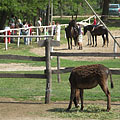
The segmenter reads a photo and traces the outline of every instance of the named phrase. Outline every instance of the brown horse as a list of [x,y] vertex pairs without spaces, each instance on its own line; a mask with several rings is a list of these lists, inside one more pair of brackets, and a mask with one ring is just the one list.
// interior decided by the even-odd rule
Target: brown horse
[[[65,29],[67,39],[68,43],[68,49],[72,49],[72,38],[73,38],[75,46],[77,46],[78,40],[78,35],[79,37],[78,31],[78,27],[75,20],[73,20],[69,22],[69,24]],[[71,40],[71,41],[70,42],[70,40]]]

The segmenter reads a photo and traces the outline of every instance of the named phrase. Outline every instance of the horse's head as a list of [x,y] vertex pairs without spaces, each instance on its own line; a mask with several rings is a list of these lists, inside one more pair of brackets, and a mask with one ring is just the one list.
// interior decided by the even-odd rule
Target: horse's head
[[93,25],[86,25],[88,26],[84,26],[84,36],[88,30],[89,31],[91,32],[93,29]]
[[87,30],[87,26],[84,26],[84,35],[85,35],[88,29]]
[[76,25],[76,20],[72,20],[69,22],[69,26],[72,27],[76,27],[77,23]]

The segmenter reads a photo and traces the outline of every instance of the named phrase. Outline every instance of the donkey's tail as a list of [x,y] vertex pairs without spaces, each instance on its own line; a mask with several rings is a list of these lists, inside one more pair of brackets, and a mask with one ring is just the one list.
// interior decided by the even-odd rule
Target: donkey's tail
[[111,88],[115,88],[114,87],[112,79],[112,74],[110,70],[109,69],[110,80],[111,84]]

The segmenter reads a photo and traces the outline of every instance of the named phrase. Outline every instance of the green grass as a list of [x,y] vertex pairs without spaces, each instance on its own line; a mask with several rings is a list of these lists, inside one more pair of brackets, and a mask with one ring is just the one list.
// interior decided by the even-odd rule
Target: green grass
[[106,112],[106,108],[102,106],[97,105],[93,104],[95,105],[86,105],[85,109],[84,109],[82,113],[79,109],[73,108],[72,109],[70,112],[66,112],[65,109],[61,108],[58,108],[50,110],[50,112],[53,112],[55,116],[57,116],[61,118],[70,118],[74,120],[74,119],[77,120],[111,120],[120,119],[119,109],[117,108],[113,109],[109,112]]

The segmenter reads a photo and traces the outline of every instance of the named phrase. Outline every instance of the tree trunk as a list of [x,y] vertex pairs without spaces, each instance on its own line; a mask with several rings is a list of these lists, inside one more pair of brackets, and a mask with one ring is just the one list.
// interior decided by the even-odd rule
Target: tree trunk
[[104,21],[106,21],[108,17],[107,17],[109,10],[109,4],[110,0],[104,0],[103,7],[102,15],[101,19]]
[[45,25],[48,25],[49,21],[49,6],[47,6],[46,13]]
[[3,30],[4,29],[7,18],[7,11],[0,11],[0,30]]

